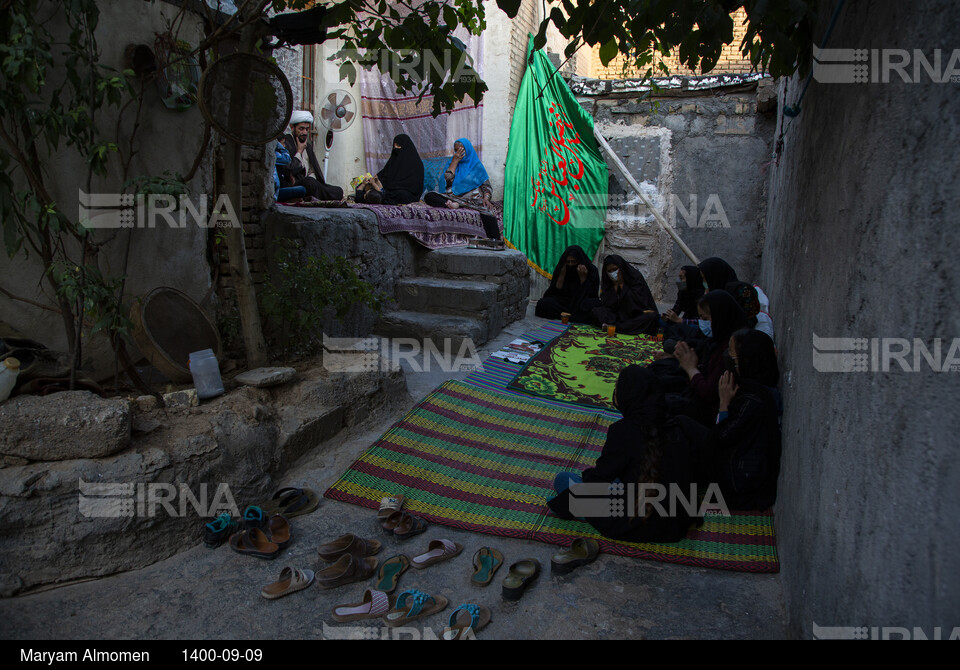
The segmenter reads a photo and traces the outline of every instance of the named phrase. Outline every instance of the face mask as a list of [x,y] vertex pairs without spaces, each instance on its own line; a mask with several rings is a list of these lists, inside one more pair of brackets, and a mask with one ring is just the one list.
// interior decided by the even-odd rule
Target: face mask
[[705,292],[709,292],[709,287],[707,283],[703,281],[702,286]]
[[619,275],[619,271],[613,271],[615,272],[610,272],[609,271],[608,276],[612,281],[616,282],[618,279]]
[[712,337],[713,334],[711,321],[702,319],[698,321],[699,327],[702,333],[708,337]]

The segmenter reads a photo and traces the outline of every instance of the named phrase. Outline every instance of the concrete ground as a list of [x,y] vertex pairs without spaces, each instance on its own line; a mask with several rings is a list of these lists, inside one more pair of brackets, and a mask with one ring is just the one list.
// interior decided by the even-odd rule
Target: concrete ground
[[[780,582],[777,575],[740,573],[683,566],[608,555],[563,577],[550,574],[550,558],[559,548],[538,542],[484,535],[433,524],[427,532],[403,543],[379,530],[372,510],[323,498],[318,511],[292,519],[294,541],[278,560],[266,561],[237,554],[225,546],[212,551],[199,544],[147,568],[0,601],[0,638],[7,639],[380,639],[429,639],[440,635],[454,606],[468,601],[487,606],[492,612],[492,622],[477,634],[477,639],[778,639],[786,635]],[[374,620],[343,624],[332,622],[331,611],[338,604],[357,602],[376,578],[326,591],[316,586],[271,602],[259,596],[261,587],[275,580],[285,564],[318,571],[325,566],[316,555],[316,547],[349,532],[383,542],[380,558],[421,553],[432,538],[447,538],[465,547],[458,557],[422,570],[408,570],[400,579],[398,592],[411,587],[448,598],[451,606],[409,628],[391,629]],[[325,491],[381,434],[444,379],[464,377],[467,373],[415,372],[407,366],[410,397],[400,410],[374,417],[327,442],[286,474],[282,483]],[[539,579],[517,603],[502,600],[499,589],[505,570],[499,572],[491,585],[483,588],[470,584],[472,555],[483,545],[502,550],[507,564],[525,557],[537,558],[545,568]],[[480,349],[481,358],[538,324],[531,310],[525,320],[511,324],[497,339]]]

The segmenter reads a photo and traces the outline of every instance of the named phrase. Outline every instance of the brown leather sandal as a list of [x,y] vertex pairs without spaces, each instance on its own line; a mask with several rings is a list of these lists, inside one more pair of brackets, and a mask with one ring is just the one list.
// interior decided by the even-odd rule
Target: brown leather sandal
[[393,532],[394,536],[400,540],[404,540],[423,533],[427,530],[429,524],[423,519],[415,516],[407,512],[403,512],[400,520]]
[[316,573],[315,580],[320,588],[332,588],[351,583],[368,579],[376,572],[377,558],[359,558],[349,554],[344,554],[330,567]]
[[276,544],[280,549],[284,549],[291,543],[292,539],[291,527],[289,521],[283,516],[278,514],[273,516],[268,520],[266,532],[270,540]]
[[358,558],[373,556],[380,552],[382,544],[378,541],[364,539],[352,534],[347,534],[319,547],[318,552],[321,559],[328,562],[336,561],[345,554],[352,554]]
[[261,530],[255,528],[250,530],[245,531],[231,535],[229,542],[232,549],[238,553],[249,555],[268,560],[276,558],[281,552],[280,547],[269,539]]

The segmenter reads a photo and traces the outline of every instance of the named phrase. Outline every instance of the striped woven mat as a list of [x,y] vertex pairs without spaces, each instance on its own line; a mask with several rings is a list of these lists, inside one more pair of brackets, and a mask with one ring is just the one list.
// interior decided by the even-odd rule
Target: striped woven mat
[[677,544],[629,543],[604,539],[586,522],[562,520],[547,513],[546,499],[553,495],[552,480],[559,471],[579,471],[593,464],[603,446],[607,428],[615,420],[605,413],[547,404],[540,400],[458,381],[447,381],[432,392],[363,454],[326,492],[325,497],[376,509],[384,496],[401,494],[408,498],[404,508],[435,523],[478,532],[564,545],[581,536],[597,538],[604,552],[674,563],[750,572],[777,572],[778,568],[772,514],[707,515],[705,523]]

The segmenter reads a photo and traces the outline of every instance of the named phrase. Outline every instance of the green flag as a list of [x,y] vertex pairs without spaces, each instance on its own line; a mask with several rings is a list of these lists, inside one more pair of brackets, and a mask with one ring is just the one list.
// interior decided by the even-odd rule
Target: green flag
[[527,255],[529,265],[542,275],[550,279],[561,254],[570,245],[580,245],[591,259],[595,256],[603,235],[607,201],[607,168],[593,134],[593,120],[578,103],[565,82],[542,51],[533,51],[532,35],[528,44],[527,68],[522,80],[511,126],[505,170],[504,237],[507,243]]

